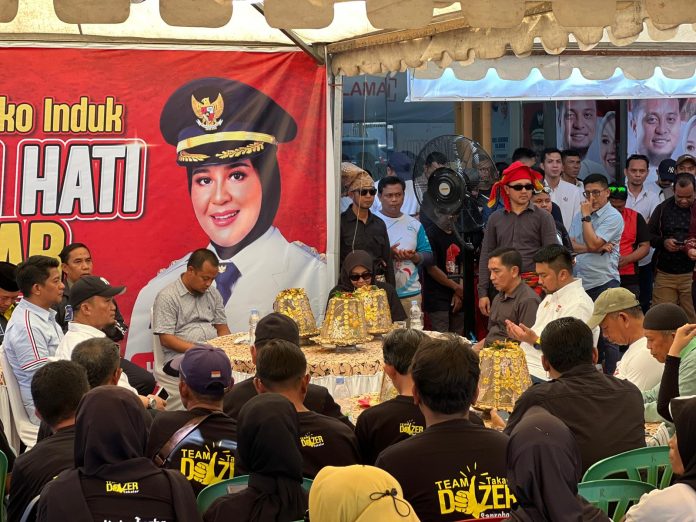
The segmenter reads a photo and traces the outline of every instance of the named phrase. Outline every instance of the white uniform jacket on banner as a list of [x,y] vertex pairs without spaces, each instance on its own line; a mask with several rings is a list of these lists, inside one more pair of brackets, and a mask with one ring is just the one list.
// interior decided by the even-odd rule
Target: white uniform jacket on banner
[[[241,274],[232,288],[231,296],[224,307],[231,332],[247,331],[249,327],[249,314],[251,309],[256,308],[262,317],[272,311],[275,298],[280,291],[289,288],[305,288],[315,317],[319,323],[326,302],[328,287],[326,262],[308,248],[297,243],[289,243],[277,228],[271,226],[263,235],[228,260],[220,260],[221,267],[227,262],[233,262]],[[157,294],[185,271],[190,254],[173,263],[149,282],[139,293],[132,313],[126,353],[128,359],[138,353],[152,351],[152,331],[150,323],[150,311]],[[214,251],[211,245],[207,247]]]

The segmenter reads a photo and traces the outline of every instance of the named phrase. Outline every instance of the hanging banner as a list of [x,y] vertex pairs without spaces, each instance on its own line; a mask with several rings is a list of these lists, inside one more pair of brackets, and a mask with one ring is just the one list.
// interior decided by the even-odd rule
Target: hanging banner
[[227,319],[232,331],[246,331],[251,307],[263,314],[270,312],[277,292],[290,287],[306,287],[316,316],[326,303],[326,140],[326,70],[301,52],[271,53],[195,51],[46,49],[1,49],[4,79],[0,95],[0,259],[18,263],[36,253],[55,257],[70,242],[86,243],[92,253],[94,273],[128,289],[117,301],[129,327],[126,356],[143,365],[151,359],[150,311],[157,293],[186,269],[186,259],[194,249],[206,247],[216,251],[225,268],[237,275],[225,282]]
[[617,165],[619,155],[617,148],[620,127],[618,124],[619,100],[567,100],[556,102],[557,120],[557,147],[561,149],[572,149],[579,152],[582,160],[579,178],[584,179],[587,175],[596,173],[605,175],[610,183],[615,181],[621,165]]
[[642,154],[647,156],[650,161],[648,178],[645,182],[646,186],[654,187],[657,180],[657,169],[661,161],[665,159],[676,159],[683,154],[696,155],[696,98],[667,98],[657,99],[628,100],[628,137],[627,154]]

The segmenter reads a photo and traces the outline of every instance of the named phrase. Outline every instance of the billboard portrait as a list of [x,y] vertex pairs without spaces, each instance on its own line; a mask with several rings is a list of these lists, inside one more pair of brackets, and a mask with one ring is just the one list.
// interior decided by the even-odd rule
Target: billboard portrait
[[247,331],[250,308],[256,308],[263,315],[271,311],[275,295],[284,288],[305,287],[317,316],[326,302],[326,94],[325,69],[302,53],[255,53],[247,52],[54,49],[4,49],[6,78],[0,99],[0,259],[18,263],[34,254],[56,256],[67,243],[83,242],[91,249],[95,273],[129,289],[117,301],[129,327],[126,356],[143,365],[151,358],[150,312],[156,294],[185,271],[187,258],[196,248],[210,248],[222,263],[216,284],[226,302],[227,320],[232,331]]
[[628,155],[635,154],[644,154],[649,158],[650,162],[649,174],[645,184],[652,187],[657,180],[657,168],[662,160],[671,158],[676,160],[679,156],[686,153],[693,155],[696,151],[696,133],[694,129],[696,110],[696,98],[665,98],[661,99],[651,99],[629,100],[628,105]]
[[616,148],[618,141],[616,118],[618,107],[618,101],[576,100],[557,101],[557,147],[562,150],[567,149],[573,149],[579,152],[582,160],[579,178],[583,179],[588,175],[594,173],[604,174],[610,182],[616,180],[617,160]]

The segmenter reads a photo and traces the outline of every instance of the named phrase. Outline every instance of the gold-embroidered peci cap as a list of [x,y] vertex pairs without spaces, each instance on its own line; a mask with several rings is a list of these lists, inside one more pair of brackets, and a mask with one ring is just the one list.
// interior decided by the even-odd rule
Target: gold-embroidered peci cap
[[186,166],[229,163],[237,158],[249,158],[279,143],[291,141],[296,136],[297,126],[293,117],[274,100],[255,88],[236,80],[212,77],[194,80],[183,85],[172,94],[163,108],[160,120],[160,129],[166,142],[176,147],[178,165]]

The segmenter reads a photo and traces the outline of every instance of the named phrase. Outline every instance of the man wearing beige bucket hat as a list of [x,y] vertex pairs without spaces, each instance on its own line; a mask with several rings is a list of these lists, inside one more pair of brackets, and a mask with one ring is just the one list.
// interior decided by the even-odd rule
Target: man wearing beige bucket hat
[[341,179],[342,195],[347,195],[352,201],[352,205],[340,215],[340,261],[342,265],[346,256],[354,250],[364,250],[371,254],[375,261],[374,271],[377,277],[383,274],[385,282],[395,285],[393,264],[390,254],[390,243],[385,223],[371,212],[370,208],[374,201],[377,190],[374,186],[374,181],[367,172],[353,164],[345,162],[341,164]]

